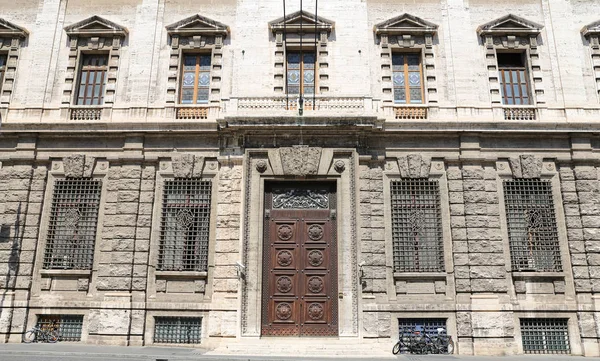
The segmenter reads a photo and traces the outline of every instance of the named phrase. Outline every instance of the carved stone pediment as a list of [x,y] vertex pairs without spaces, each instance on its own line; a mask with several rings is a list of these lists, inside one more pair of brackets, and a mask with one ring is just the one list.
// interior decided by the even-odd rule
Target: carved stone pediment
[[294,147],[280,148],[279,152],[282,164],[283,171],[285,175],[291,175],[303,177],[310,175],[316,175],[318,172],[322,149],[315,147],[296,146]]
[[0,18],[0,37],[7,38],[24,38],[28,36],[29,32],[25,29],[14,24],[4,19]]
[[64,28],[69,37],[125,37],[129,31],[124,27],[101,17],[96,15],[68,26]]
[[428,34],[432,35],[436,33],[439,26],[415,16],[406,13],[375,25],[374,29],[376,34],[401,35],[405,34],[420,35]]
[[170,25],[166,26],[167,32],[170,36],[177,35],[187,36],[202,35],[221,35],[225,37],[229,34],[230,30],[228,26],[216,21],[200,15],[196,14]]
[[589,38],[589,37],[594,35],[596,36],[600,35],[600,20],[594,22],[583,27],[581,31],[582,35]]
[[87,156],[83,154],[73,154],[63,158],[63,168],[65,177],[69,178],[73,178],[92,177],[96,159],[93,157]]
[[197,156],[192,154],[174,154],[172,157],[172,164],[173,174],[175,178],[182,178],[201,177],[203,170],[205,162],[205,158],[201,156]]
[[400,175],[403,178],[428,178],[430,173],[431,163],[431,158],[423,156],[419,154],[408,154],[407,156],[399,157],[397,159]]
[[510,35],[520,36],[532,35],[537,36],[543,27],[544,26],[536,23],[512,14],[507,15],[489,22],[478,27],[477,31],[480,36],[493,35],[491,36]]
[[513,178],[523,178],[527,179],[534,178],[539,178],[542,172],[543,162],[542,158],[534,155],[529,154],[525,154],[515,158],[514,157],[509,159],[510,166],[513,174]]
[[275,33],[281,31],[283,31],[284,27],[287,32],[297,32],[301,30],[306,33],[315,32],[315,24],[316,26],[317,32],[325,31],[329,33],[334,27],[335,22],[321,17],[315,17],[315,15],[305,11],[298,11],[288,15],[284,19],[283,17],[275,20],[269,23],[271,30]]

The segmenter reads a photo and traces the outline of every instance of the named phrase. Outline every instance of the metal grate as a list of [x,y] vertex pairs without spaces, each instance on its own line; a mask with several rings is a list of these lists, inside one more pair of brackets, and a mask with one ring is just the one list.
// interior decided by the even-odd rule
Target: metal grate
[[44,329],[58,329],[59,333],[59,341],[66,341],[75,342],[81,340],[83,320],[83,315],[39,315],[38,318],[37,327]]
[[[405,346],[415,341],[414,338],[421,337],[423,333],[428,335],[431,337],[439,334],[438,333],[438,328],[443,328],[443,331],[439,333],[440,336],[447,336],[447,320],[442,318],[429,318],[425,319],[413,318],[398,318],[399,332],[399,340],[400,338]],[[401,353],[406,353],[410,351],[405,347],[400,350]],[[419,335],[415,334],[415,331],[420,331]],[[448,352],[445,348],[442,352]]]
[[438,182],[424,179],[407,179],[409,180],[391,181],[392,234],[393,244],[394,271],[401,272],[429,272],[444,271],[443,239],[442,234],[439,189]]
[[201,331],[202,327],[201,322],[202,318],[180,317],[155,317],[154,343],[168,343],[191,344],[197,344],[201,342]]
[[194,179],[178,179],[166,182],[164,188],[159,251],[159,270],[174,271],[207,271],[211,196],[211,182]]
[[557,353],[566,354],[570,353],[569,337],[568,332],[568,319],[521,319],[520,324],[524,353]]
[[55,182],[43,268],[48,269],[91,269],[92,266],[101,192],[101,181],[90,179],[64,179]]
[[555,213],[550,182],[537,179],[519,179],[504,182],[504,188],[507,220],[511,255],[512,271],[562,271]]

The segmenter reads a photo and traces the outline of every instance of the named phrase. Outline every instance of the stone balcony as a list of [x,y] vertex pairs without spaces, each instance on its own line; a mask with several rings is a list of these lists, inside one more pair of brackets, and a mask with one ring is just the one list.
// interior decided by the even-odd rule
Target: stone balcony
[[93,129],[93,124],[110,129],[147,130],[168,128],[216,130],[219,125],[244,124],[275,126],[300,124],[320,126],[331,125],[371,125],[388,130],[419,131],[438,130],[442,131],[487,130],[535,131],[539,130],[556,131],[584,131],[600,129],[600,106],[595,105],[566,107],[550,106],[504,106],[500,104],[480,105],[457,104],[397,104],[368,96],[328,96],[318,95],[314,97],[305,97],[302,104],[297,96],[230,97],[204,105],[170,105],[122,106],[117,104],[108,106],[29,107],[7,106],[0,107],[2,126],[3,130],[18,129]]

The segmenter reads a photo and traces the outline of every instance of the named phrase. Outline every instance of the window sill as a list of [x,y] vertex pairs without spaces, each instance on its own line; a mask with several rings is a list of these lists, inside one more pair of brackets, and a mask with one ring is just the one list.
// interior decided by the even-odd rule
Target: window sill
[[512,272],[512,275],[514,279],[563,279],[566,277],[565,276],[564,272]]
[[90,270],[70,270],[50,269],[45,269],[40,271],[40,275],[48,277],[57,276],[83,276],[87,277],[91,276],[92,271]]
[[397,280],[446,280],[447,276],[446,272],[394,272],[394,279]]
[[156,271],[155,274],[156,278],[184,278],[203,279],[207,278],[208,272],[185,271]]

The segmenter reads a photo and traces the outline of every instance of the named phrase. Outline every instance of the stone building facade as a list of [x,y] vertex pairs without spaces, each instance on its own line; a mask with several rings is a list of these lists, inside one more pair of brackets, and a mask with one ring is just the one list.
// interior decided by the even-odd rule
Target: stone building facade
[[458,354],[517,354],[527,352],[559,352],[590,356],[600,356],[600,141],[597,122],[600,116],[600,1],[522,1],[454,0],[428,1],[340,0],[322,2],[288,1],[285,16],[282,1],[98,0],[3,0],[0,15],[0,306],[0,342],[21,342],[25,329],[58,321],[63,340],[120,345],[194,344],[221,352],[261,352],[277,344],[292,352],[307,348],[388,354],[403,328],[442,326],[454,337]]

